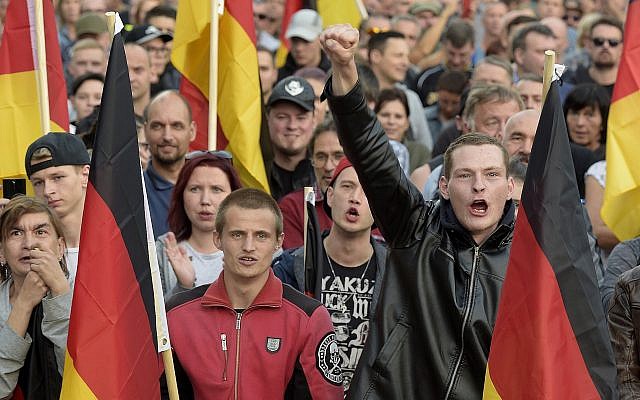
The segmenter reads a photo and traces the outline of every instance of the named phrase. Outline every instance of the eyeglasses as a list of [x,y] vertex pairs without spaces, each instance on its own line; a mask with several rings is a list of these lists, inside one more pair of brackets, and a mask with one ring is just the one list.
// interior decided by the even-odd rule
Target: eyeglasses
[[145,49],[150,53],[162,55],[169,51],[169,49],[165,47],[146,46]]
[[268,15],[260,13],[254,13],[254,18],[256,18],[260,20],[266,20],[272,23],[276,21],[276,18],[268,16]]
[[616,39],[609,39],[597,37],[593,37],[592,40],[593,45],[597,47],[602,47],[605,43],[606,41],[609,45],[609,47],[614,48],[618,46],[618,45],[622,43],[622,40]]
[[213,156],[231,161],[233,160],[232,154],[226,151],[222,150],[217,150],[215,151],[211,150],[209,151],[197,150],[188,153],[185,157],[186,160],[191,160],[199,157],[206,156]]

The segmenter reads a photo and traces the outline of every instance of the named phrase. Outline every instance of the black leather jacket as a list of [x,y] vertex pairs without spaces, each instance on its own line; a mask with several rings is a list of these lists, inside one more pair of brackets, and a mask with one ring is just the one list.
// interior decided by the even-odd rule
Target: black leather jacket
[[374,114],[368,109],[359,84],[347,96],[333,97],[330,81],[325,89],[345,152],[355,167],[379,227],[389,244],[389,263],[382,287],[375,320],[371,324],[368,340],[348,396],[352,399],[481,399],[490,344],[511,243],[514,218],[512,201],[507,202],[502,220],[497,228],[481,246],[477,246],[471,236],[458,222],[448,201],[425,202],[419,190],[412,185],[402,171],[384,133]]

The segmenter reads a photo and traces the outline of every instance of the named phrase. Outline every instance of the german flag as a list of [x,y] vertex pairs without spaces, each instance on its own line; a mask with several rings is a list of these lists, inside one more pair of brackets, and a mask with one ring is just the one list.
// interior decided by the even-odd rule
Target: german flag
[[[244,186],[258,188],[268,192],[269,188],[260,143],[260,136],[262,120],[262,101],[259,77],[252,0],[225,1],[225,10],[220,18],[219,33],[218,90],[218,123],[217,148],[225,148],[233,154],[235,167],[238,171]],[[208,148],[207,132],[208,128],[208,111],[210,39],[210,30],[211,2],[199,0],[181,0],[178,9],[178,16],[172,54],[172,62],[183,75],[180,91],[189,100],[197,126],[197,135],[192,147],[200,149]]]
[[640,2],[633,0],[629,2],[624,33],[624,46],[613,94],[609,113],[606,154],[607,166],[607,173],[603,205],[601,212],[603,220],[620,240],[627,240],[640,236],[640,160],[636,150],[640,148],[640,136],[637,132],[640,128],[640,79],[637,72],[640,68],[640,14]]
[[[7,7],[4,30],[0,47],[0,119],[2,126],[0,133],[0,177],[25,176],[24,158],[27,146],[44,133],[39,117],[40,113],[37,83],[36,38],[35,25],[30,21],[35,21],[35,0],[12,0]],[[53,7],[51,1],[43,1],[48,83],[48,96],[51,125],[51,131],[68,131],[69,125],[67,107],[66,91]]]
[[339,1],[329,0],[316,0],[318,14],[322,17],[324,28],[336,24],[343,24],[348,23],[357,28],[359,27],[362,20],[362,16],[356,0]]
[[159,358],[157,333],[165,324],[157,324],[156,311],[157,301],[155,297],[150,257],[149,238],[150,221],[145,204],[131,91],[121,32],[122,22],[118,21],[111,49],[95,140],[83,217],[80,243],[79,264],[74,291],[61,399],[143,399],[160,398],[161,363]]
[[484,399],[545,399],[552,400],[617,398],[616,373],[614,358],[596,280],[571,158],[568,137],[556,81],[551,86],[543,108],[531,155],[518,214],[506,277],[502,290],[485,379]]

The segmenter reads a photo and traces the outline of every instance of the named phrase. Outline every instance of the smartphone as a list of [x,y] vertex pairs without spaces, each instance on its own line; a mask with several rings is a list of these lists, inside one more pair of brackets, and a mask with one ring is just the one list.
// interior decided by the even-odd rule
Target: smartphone
[[26,195],[26,180],[24,179],[14,178],[16,179],[3,179],[2,181],[3,197],[9,199],[10,199],[19,194]]

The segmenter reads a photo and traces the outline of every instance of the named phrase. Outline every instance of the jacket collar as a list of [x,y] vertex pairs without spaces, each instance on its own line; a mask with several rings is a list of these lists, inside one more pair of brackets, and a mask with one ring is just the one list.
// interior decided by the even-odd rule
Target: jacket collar
[[[496,228],[481,246],[484,247],[501,247],[509,242],[511,237],[510,233],[513,231],[515,211],[515,206],[512,200],[508,200],[505,205],[502,217]],[[440,201],[440,219],[443,227],[447,230],[453,231],[458,236],[472,244],[477,245],[470,234],[467,229],[462,226],[456,216],[449,200],[445,200],[441,196]]]
[[[270,269],[268,278],[265,284],[250,306],[247,308],[264,307],[281,307],[282,303],[282,296],[283,290],[281,282]],[[224,282],[224,270],[218,279],[212,283],[203,296],[201,300],[201,305],[207,307],[224,307],[233,309],[228,296]]]

